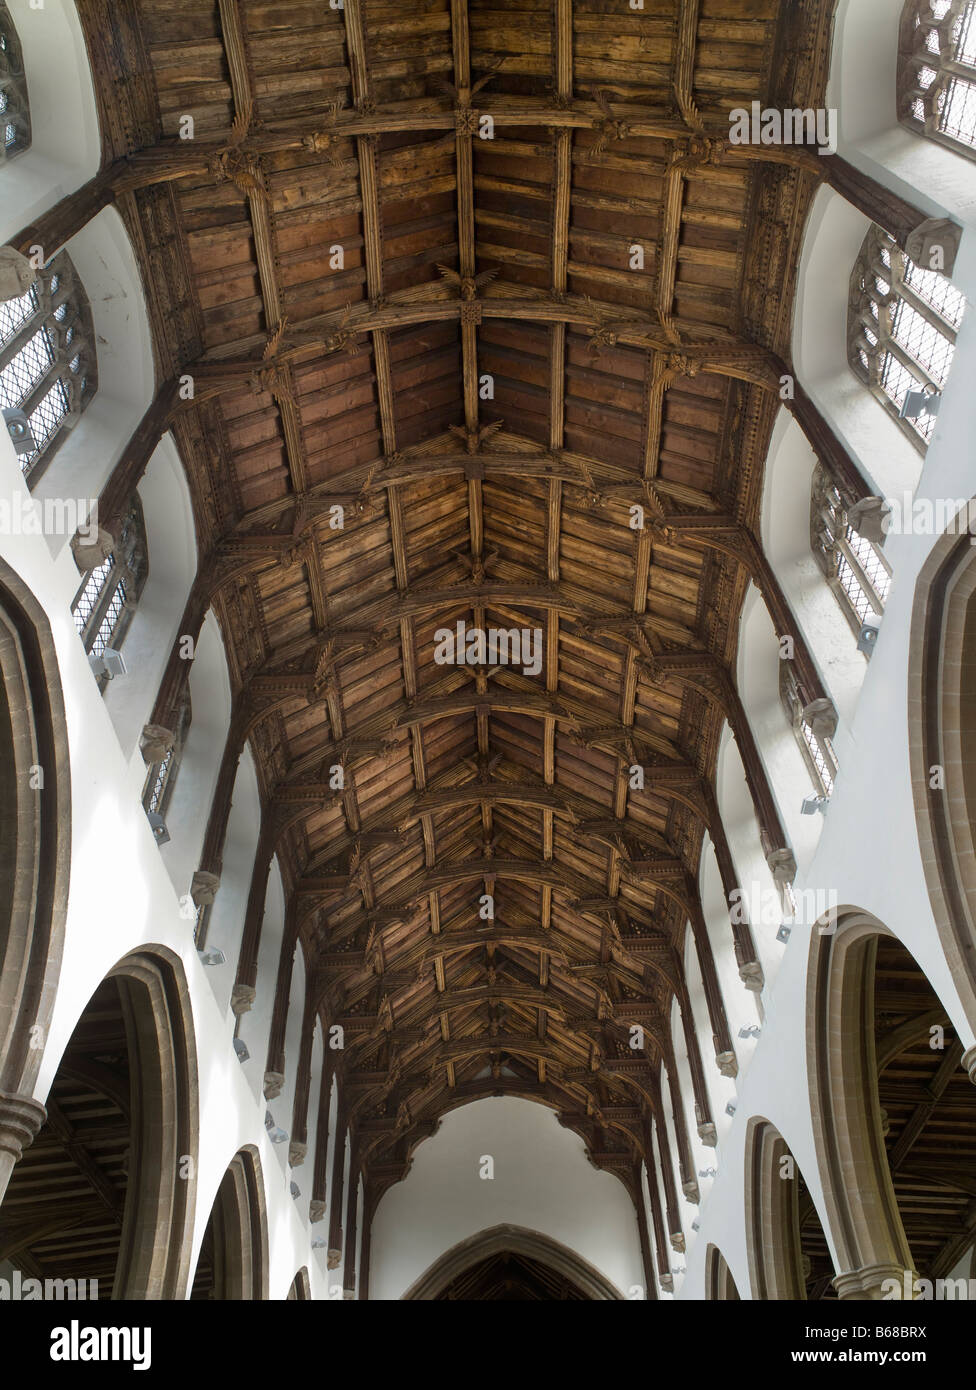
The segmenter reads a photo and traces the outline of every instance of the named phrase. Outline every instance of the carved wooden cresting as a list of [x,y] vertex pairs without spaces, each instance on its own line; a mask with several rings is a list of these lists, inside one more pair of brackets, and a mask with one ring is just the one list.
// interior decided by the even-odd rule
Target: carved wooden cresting
[[[643,11],[579,1],[389,3],[231,0],[79,0],[103,115],[104,172],[55,214],[55,237],[114,202],[136,243],[155,332],[159,396],[109,488],[108,528],[143,471],[154,439],[171,428],[189,473],[199,541],[199,570],[180,633],[194,635],[212,605],[226,639],[236,703],[194,893],[204,913],[219,887],[223,838],[237,763],[247,739],[256,757],[264,811],[234,997],[239,1010],[275,982],[255,979],[266,877],[275,854],[286,885],[289,933],[309,959],[305,1028],[341,1026],[344,1046],[327,1054],[342,1091],[333,1143],[349,1132],[370,1211],[448,1109],[478,1095],[517,1094],[544,1102],[584,1139],[591,1158],[635,1190],[652,1124],[667,1155],[659,1067],[666,1064],[684,1194],[698,1196],[685,1116],[714,1143],[705,1069],[734,1074],[736,1057],[696,886],[704,832],[715,845],[727,893],[736,881],[712,785],[723,722],[739,741],[765,852],[782,878],[792,860],[734,685],[737,621],[748,584],[756,583],[781,634],[792,619],[757,539],[763,461],[788,366],[794,275],[809,200],[829,168],[811,149],[730,144],[729,111],[738,105],[817,106],[824,96],[831,0],[645,0]],[[457,628],[525,637],[515,662],[509,639],[452,665],[435,659],[440,639]],[[705,1056],[696,1042],[683,963],[691,930],[715,1047]],[[308,1055],[284,1056],[281,1015],[291,964],[279,976],[268,1085],[295,1067],[308,1104]],[[150,723],[172,732],[187,671],[175,649]],[[728,923],[743,984],[763,984],[748,923]],[[815,665],[796,633],[796,683],[806,705],[824,697]],[[692,1087],[680,1096],[670,1022],[673,999],[680,1005]],[[666,1207],[654,1228],[681,1241],[673,1175],[664,1172]],[[832,445],[810,402],[799,392],[787,401],[806,431]],[[339,1256],[344,1199],[339,1164],[329,1244]],[[313,1205],[324,1210],[325,1167],[315,1164]],[[292,1127],[301,1158],[305,1114]]]

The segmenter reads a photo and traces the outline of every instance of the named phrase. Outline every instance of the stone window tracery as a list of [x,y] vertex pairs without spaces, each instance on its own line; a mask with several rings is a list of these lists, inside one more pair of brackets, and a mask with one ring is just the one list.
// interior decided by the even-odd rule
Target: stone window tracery
[[903,14],[899,47],[898,80],[899,115],[907,127],[976,159],[976,0],[909,0]]
[[34,485],[69,429],[73,428],[97,391],[97,367],[91,318],[87,299],[69,257],[63,251],[49,263],[22,297],[0,303],[0,406],[6,411],[21,411],[26,418],[29,433],[18,455],[27,484]]
[[31,143],[31,124],[27,86],[20,42],[7,5],[0,0],[0,127],[3,137],[0,147],[0,161],[8,159],[28,149]]
[[123,642],[148,573],[147,550],[141,504],[134,498],[122,524],[119,543],[108,557],[87,574],[72,605],[75,626],[94,665],[100,686],[104,690],[110,674],[99,666],[99,659],[103,659],[107,650],[118,651]]
[[909,392],[930,396],[939,397],[946,384],[965,307],[965,298],[940,272],[916,266],[888,233],[875,225],[870,229],[852,273],[849,302],[848,359],[852,368],[923,453],[934,430],[936,416],[921,409],[900,416]]
[[814,471],[811,498],[811,542],[814,555],[856,636],[872,615],[881,616],[890,589],[891,571],[880,542],[856,528],[856,512],[848,506],[839,488],[825,468],[819,463]]

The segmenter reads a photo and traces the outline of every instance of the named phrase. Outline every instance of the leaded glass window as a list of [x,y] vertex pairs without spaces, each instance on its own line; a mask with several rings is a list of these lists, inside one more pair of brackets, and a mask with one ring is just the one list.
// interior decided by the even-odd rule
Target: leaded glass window
[[818,464],[814,472],[811,499],[811,542],[815,557],[828,580],[848,621],[857,636],[870,616],[883,614],[891,580],[891,570],[880,543],[860,533],[848,518],[848,509],[841,492],[824,467]]
[[909,0],[903,15],[900,35],[898,84],[899,114],[905,125],[976,159],[976,0]]
[[143,793],[143,805],[147,815],[153,815],[163,819],[171,799],[192,717],[189,688],[185,686],[180,708],[173,743],[163,759],[150,765]]
[[0,303],[0,408],[21,410],[27,418],[31,437],[28,450],[18,456],[27,484],[34,485],[65,435],[76,423],[98,389],[94,335],[88,302],[67,253],[61,252],[38,275],[36,281],[21,298]]
[[[106,559],[87,574],[76,596],[72,608],[76,628],[90,658],[103,658],[107,649],[118,650],[124,639],[148,572],[145,532],[141,504],[135,498],[122,524],[118,545]],[[103,672],[97,677],[103,690],[109,677]]]
[[790,661],[782,660],[780,664],[780,693],[782,702],[793,729],[799,747],[816,789],[820,795],[829,797],[832,793],[838,769],[838,762],[830,737],[818,728],[816,718],[811,718],[804,705],[793,666]]
[[0,0],[0,131],[3,137],[0,143],[0,161],[10,158],[28,149],[31,143],[31,127],[28,95],[20,42],[7,6]]
[[[848,358],[853,369],[923,453],[935,428],[935,414],[921,407],[921,397],[940,396],[946,384],[965,307],[964,297],[941,273],[916,266],[888,234],[875,225],[870,230],[852,274],[849,305]],[[918,407],[901,416],[910,391]]]

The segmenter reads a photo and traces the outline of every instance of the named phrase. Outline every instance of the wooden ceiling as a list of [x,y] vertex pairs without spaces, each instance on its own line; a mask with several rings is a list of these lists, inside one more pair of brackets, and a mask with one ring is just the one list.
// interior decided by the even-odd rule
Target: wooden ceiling
[[[731,547],[708,542],[711,523],[756,529],[766,446],[779,401],[768,380],[772,356],[788,358],[795,266],[815,177],[786,151],[717,150],[735,105],[815,106],[825,85],[832,0],[646,0],[643,12],[600,0],[347,0],[341,10],[317,0],[123,0],[111,7],[80,0],[101,107],[106,162],[128,161],[131,190],[116,200],[143,262],[161,383],[192,372],[197,393],[172,424],[191,480],[203,575],[225,636],[233,686],[248,709],[266,816],[324,1017],[346,1026],[342,1090],[374,1191],[403,1172],[413,1148],[447,1109],[475,1096],[509,1091],[548,1103],[585,1139],[594,1161],[630,1180],[660,1062],[670,1057],[670,1001],[684,992],[682,960],[723,716],[698,688],[660,669],[660,657],[691,652],[732,672],[748,569]],[[542,671],[436,664],[434,632],[456,625],[540,630]],[[482,894],[494,895],[494,922],[478,918]],[[630,1049],[630,1024],[645,1028],[645,1050]],[[327,788],[335,764],[345,767],[344,791]],[[646,768],[645,789],[630,787],[631,764]],[[189,113],[195,140],[178,140]]]
[[588,1296],[576,1284],[539,1261],[523,1254],[503,1252],[489,1257],[460,1274],[437,1296],[439,1300],[458,1301],[569,1301],[586,1300]]

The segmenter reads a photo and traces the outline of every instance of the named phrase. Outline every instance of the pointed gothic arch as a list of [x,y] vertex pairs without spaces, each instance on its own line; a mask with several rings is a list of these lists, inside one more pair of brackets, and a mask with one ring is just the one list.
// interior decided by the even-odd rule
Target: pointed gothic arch
[[32,1140],[46,1112],[32,1097],[51,1017],[60,968],[67,901],[70,854],[70,785],[67,771],[68,741],[63,695],[52,632],[36,599],[4,562],[0,561],[0,1200],[15,1163]]
[[740,1301],[740,1296],[731,1269],[721,1252],[715,1245],[709,1244],[706,1251],[705,1272],[706,1299],[710,1301]]
[[587,1298],[596,1301],[622,1300],[623,1296],[608,1279],[574,1251],[554,1240],[540,1233],[509,1224],[501,1224],[461,1241],[436,1260],[421,1277],[412,1284],[401,1297],[405,1301],[432,1301],[438,1299],[449,1285],[463,1273],[494,1255],[509,1253],[527,1257],[554,1271],[577,1286]]
[[269,1244],[267,1214],[262,1167],[257,1148],[248,1144],[236,1154],[227,1168],[217,1191],[198,1259],[191,1298],[195,1299],[259,1301],[269,1299]]
[[5,1223],[4,1244],[6,1257],[41,1276],[97,1279],[102,1299],[180,1299],[185,1296],[195,1203],[198,1118],[196,1056],[187,987],[180,959],[164,947],[141,948],[116,963],[81,1011],[46,1098],[46,1118],[35,1142],[16,1169],[6,1192],[12,1226]]
[[909,654],[909,741],[913,791],[920,849],[932,910],[956,989],[971,1024],[976,1027],[976,776],[970,751],[976,735],[976,559],[965,524],[939,538],[919,576],[916,589]]

